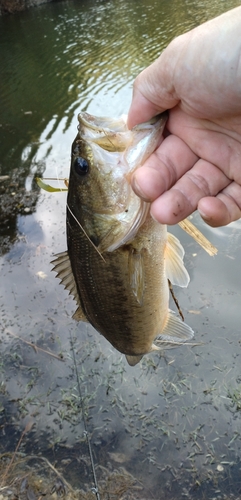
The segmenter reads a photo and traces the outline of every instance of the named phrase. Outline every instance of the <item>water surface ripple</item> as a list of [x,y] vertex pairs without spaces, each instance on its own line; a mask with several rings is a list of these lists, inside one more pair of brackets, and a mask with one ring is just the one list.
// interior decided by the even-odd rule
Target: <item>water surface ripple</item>
[[[222,500],[240,497],[241,407],[240,336],[241,312],[240,221],[216,230],[207,228],[195,213],[192,220],[219,249],[218,256],[212,259],[177,227],[171,229],[185,247],[185,262],[191,277],[188,290],[175,290],[186,320],[195,331],[195,341],[202,345],[167,351],[165,357],[155,354],[146,357],[134,369],[127,366],[124,358],[87,324],[77,324],[71,319],[76,304],[51,273],[50,261],[55,253],[66,249],[65,232],[65,193],[55,194],[40,192],[34,180],[35,176],[68,177],[71,144],[76,134],[78,110],[85,110],[98,115],[117,116],[128,111],[134,77],[158,56],[172,38],[237,5],[239,1],[151,0],[75,0],[53,3],[0,19],[0,135],[0,175],[9,175],[10,179],[1,189],[0,195],[4,201],[5,215],[0,216],[0,307],[1,315],[0,338],[0,477],[5,466],[1,453],[5,451],[13,452],[28,421],[33,422],[33,427],[24,437],[20,449],[29,461],[31,455],[48,458],[73,486],[88,491],[93,486],[87,446],[83,434],[83,424],[71,351],[71,338],[74,339],[79,373],[99,483],[108,485],[100,500],[119,498],[124,500],[153,499],[160,500],[218,498]],[[12,472],[12,480],[25,474],[27,469],[19,471],[17,462]],[[50,482],[50,470],[44,472],[44,481]],[[43,471],[43,462],[37,464],[39,470]],[[117,490],[117,482],[122,480],[121,489]],[[35,350],[26,341],[35,344]]]

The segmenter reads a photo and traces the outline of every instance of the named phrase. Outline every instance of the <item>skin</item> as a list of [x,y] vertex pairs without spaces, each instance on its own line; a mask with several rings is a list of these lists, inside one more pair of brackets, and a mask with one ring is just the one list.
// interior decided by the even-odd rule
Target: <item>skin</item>
[[135,192],[145,200],[151,202],[151,213],[154,219],[163,224],[175,224],[182,220],[197,209],[205,222],[214,227],[225,225],[241,217],[241,6],[216,18],[173,40],[155,62],[138,75],[134,83],[133,97],[128,116],[128,128],[145,121],[168,108],[169,114],[165,136],[160,145],[143,166],[137,169],[132,178],[132,186]]

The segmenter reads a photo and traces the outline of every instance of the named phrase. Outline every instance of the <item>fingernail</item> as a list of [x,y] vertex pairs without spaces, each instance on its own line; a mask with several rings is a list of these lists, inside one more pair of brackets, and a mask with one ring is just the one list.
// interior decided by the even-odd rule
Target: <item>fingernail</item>
[[146,194],[144,194],[137,181],[136,180],[135,176],[133,176],[131,183],[133,189],[136,194],[145,201],[147,202],[151,202],[150,198],[147,198]]
[[205,213],[203,212],[199,209],[198,210],[198,211],[200,215],[204,221],[208,221],[212,219],[212,217],[211,217]]
[[153,220],[158,223],[160,224],[160,222],[156,219],[152,213],[152,211],[150,211],[150,214]]

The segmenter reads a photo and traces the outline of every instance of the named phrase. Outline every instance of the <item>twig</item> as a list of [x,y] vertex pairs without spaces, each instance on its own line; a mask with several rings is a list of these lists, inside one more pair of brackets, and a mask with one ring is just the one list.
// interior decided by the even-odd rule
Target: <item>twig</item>
[[184,320],[184,316],[180,307],[179,304],[178,300],[175,295],[173,290],[172,285],[169,279],[168,280],[169,289],[175,304],[178,310],[180,316],[182,320],[183,322]]
[[194,224],[193,224],[187,219],[183,219],[185,220],[179,222],[178,225],[188,234],[211,256],[213,256],[217,254],[218,250],[202,233],[202,232],[197,229]]
[[54,354],[51,352],[39,347],[32,343],[28,341],[13,333],[10,329],[6,329],[5,331],[14,337],[20,340],[28,345],[33,348],[36,353],[39,351],[44,352],[44,353],[49,355],[61,361],[64,361],[62,357],[59,356]]

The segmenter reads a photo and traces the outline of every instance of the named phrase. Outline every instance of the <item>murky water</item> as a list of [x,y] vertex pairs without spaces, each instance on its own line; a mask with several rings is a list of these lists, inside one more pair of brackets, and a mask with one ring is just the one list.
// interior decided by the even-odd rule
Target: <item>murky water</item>
[[[187,322],[195,330],[195,340],[203,345],[167,351],[165,358],[158,355],[147,356],[134,369],[128,366],[124,358],[87,324],[75,324],[71,317],[76,307],[73,300],[53,276],[50,261],[55,253],[65,250],[65,193],[55,194],[39,192],[34,179],[36,175],[68,177],[71,144],[76,132],[78,110],[87,110],[94,114],[115,116],[128,111],[134,76],[153,60],[173,37],[240,3],[236,1],[211,2],[142,0],[86,1],[53,3],[0,20],[0,88],[1,116],[0,175],[10,175],[0,186],[5,212],[0,214],[1,268],[0,291],[1,328],[0,389],[0,453],[14,452],[25,429],[15,462],[19,460],[19,452],[26,454],[24,459],[35,456],[35,468],[51,483],[42,464],[46,458],[74,488],[85,490],[94,499],[93,481],[79,395],[73,348],[76,354],[76,362],[98,481],[103,498],[118,499],[240,498],[241,410],[240,330],[241,314],[240,221],[222,229],[207,228],[195,214],[193,221],[219,249],[218,255],[212,259],[178,227],[172,229],[182,242],[186,251],[186,263],[191,279],[188,289],[176,292]],[[22,474],[12,464],[4,483]],[[1,455],[0,475],[6,474],[6,456]],[[105,480],[111,476],[115,483]],[[29,464],[22,471],[30,471]]]

